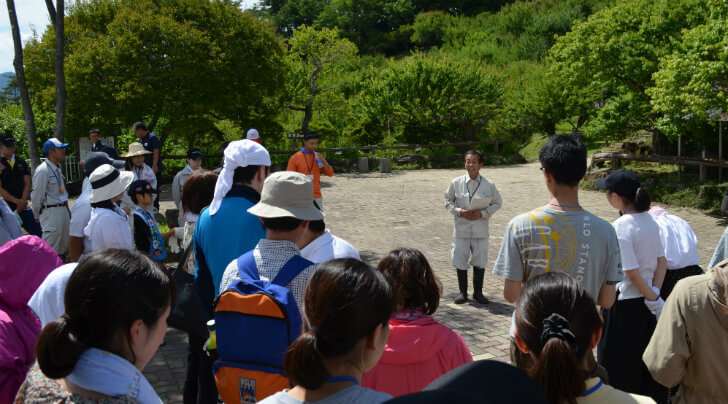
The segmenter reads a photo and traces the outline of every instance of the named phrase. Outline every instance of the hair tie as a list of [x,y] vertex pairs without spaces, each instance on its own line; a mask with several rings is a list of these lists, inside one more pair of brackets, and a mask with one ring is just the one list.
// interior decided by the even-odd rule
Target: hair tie
[[568,343],[575,352],[577,352],[576,340],[575,336],[570,329],[570,325],[567,319],[559,314],[553,313],[543,320],[543,330],[540,338],[541,346],[545,346],[550,339],[555,337]]
[[319,329],[314,327],[311,327],[307,329],[306,332],[312,332],[318,339],[320,336],[320,331]]

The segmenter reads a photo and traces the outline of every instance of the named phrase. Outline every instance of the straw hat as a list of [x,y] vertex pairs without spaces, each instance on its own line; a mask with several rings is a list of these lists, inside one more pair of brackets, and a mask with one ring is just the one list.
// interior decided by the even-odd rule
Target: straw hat
[[132,157],[142,155],[151,154],[153,153],[146,150],[145,150],[142,144],[138,142],[134,142],[129,145],[129,149],[127,153],[122,155],[121,157]]
[[89,177],[92,188],[91,194],[89,199],[91,203],[96,203],[111,199],[123,193],[133,180],[135,175],[131,172],[121,172],[109,164],[105,164],[94,170]]
[[324,214],[314,206],[313,189],[312,181],[302,174],[290,171],[282,171],[270,175],[264,182],[260,201],[247,211],[252,214],[264,218],[293,217],[300,220],[320,220],[324,219]]

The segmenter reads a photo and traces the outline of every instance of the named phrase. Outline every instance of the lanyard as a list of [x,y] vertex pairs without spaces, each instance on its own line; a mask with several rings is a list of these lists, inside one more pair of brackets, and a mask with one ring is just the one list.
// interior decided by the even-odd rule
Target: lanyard
[[342,382],[352,382],[358,385],[360,384],[358,380],[355,378],[351,376],[332,376],[325,382],[327,383]]
[[477,186],[474,191],[471,192],[469,186],[468,187],[468,182],[470,181],[468,176],[466,174],[466,189],[468,190],[469,198],[469,202],[472,202],[472,200],[480,186],[481,185],[481,181],[479,181],[477,182]]
[[582,394],[581,397],[585,397],[593,393],[601,387],[603,383],[601,379],[600,379],[598,383],[594,386]]
[[[315,160],[316,158],[314,153],[310,153],[305,150],[305,148],[302,148],[301,150],[304,154],[304,158],[308,173],[310,176],[313,167],[315,163]],[[312,155],[312,159],[311,166],[309,166],[306,154],[310,154]]]
[[48,160],[47,160],[45,161],[49,168],[50,168],[53,175],[56,179],[59,187],[59,191],[63,196],[64,192],[62,184],[63,186],[62,179],[63,178],[62,174],[60,180],[59,178],[52,166],[48,163]]

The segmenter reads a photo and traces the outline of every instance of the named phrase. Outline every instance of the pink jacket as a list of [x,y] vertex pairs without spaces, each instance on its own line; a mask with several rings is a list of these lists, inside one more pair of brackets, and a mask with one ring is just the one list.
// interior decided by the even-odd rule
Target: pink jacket
[[27,304],[29,299],[48,274],[63,263],[55,252],[44,240],[34,236],[23,236],[7,243],[0,247],[0,315],[0,403],[9,403],[13,401],[19,387],[24,380],[28,370],[35,360],[34,354],[37,337],[42,326]]
[[429,316],[415,320],[405,321],[394,319],[390,320],[390,335],[383,354],[377,365],[363,376],[362,386],[378,391],[388,393],[394,397],[420,391],[430,383],[443,374],[463,364],[474,361],[467,346],[461,336]]

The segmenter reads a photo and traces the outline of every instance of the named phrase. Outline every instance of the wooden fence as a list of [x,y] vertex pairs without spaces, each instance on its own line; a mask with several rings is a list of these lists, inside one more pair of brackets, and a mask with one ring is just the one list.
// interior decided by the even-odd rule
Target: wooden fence
[[668,164],[672,164],[682,166],[696,166],[700,167],[700,181],[704,180],[706,176],[705,167],[719,167],[719,181],[722,180],[722,174],[720,169],[724,168],[728,168],[728,161],[720,159],[683,157],[677,156],[645,155],[628,154],[618,153],[595,153],[592,157],[592,165],[599,162],[613,161],[616,168],[621,167],[621,161],[635,161]]
[[[424,148],[432,149],[442,147],[458,147],[484,145],[493,145],[494,152],[497,153],[500,145],[511,141],[499,139],[497,140],[472,141],[466,142],[461,142],[445,144],[429,144],[407,145],[381,146],[368,146],[318,149],[317,152],[335,152],[358,151],[392,150],[418,150]],[[293,149],[291,150],[269,150],[269,154],[295,154],[299,149]],[[185,159],[186,155],[161,155],[162,159]],[[203,156],[206,158],[222,158],[222,153],[217,154],[207,154]]]

